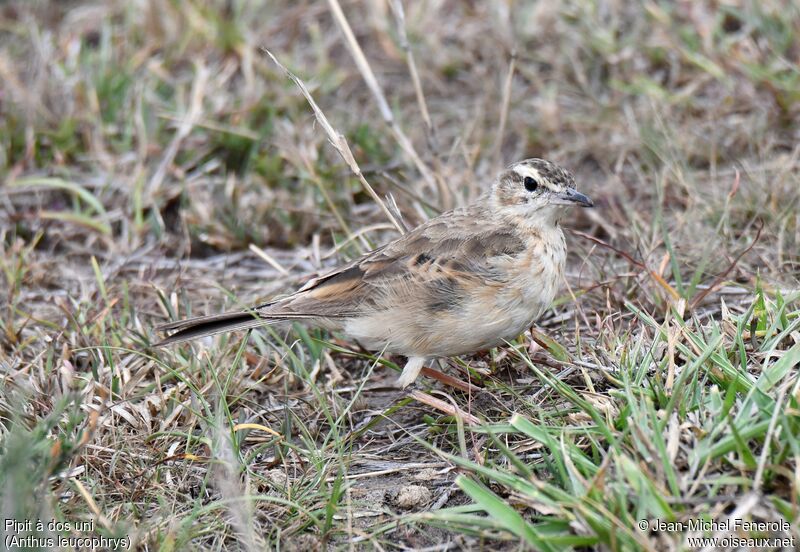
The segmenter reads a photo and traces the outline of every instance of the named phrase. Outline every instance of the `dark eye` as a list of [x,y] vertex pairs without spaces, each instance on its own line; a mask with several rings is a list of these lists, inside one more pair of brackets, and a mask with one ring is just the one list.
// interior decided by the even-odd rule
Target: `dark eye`
[[531,192],[536,191],[539,185],[537,181],[533,178],[529,176],[528,176],[524,178],[524,185],[527,191]]

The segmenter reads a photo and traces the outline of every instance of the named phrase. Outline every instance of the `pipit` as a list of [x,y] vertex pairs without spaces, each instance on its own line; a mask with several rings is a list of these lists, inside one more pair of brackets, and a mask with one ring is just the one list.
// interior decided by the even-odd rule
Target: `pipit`
[[291,295],[241,311],[171,322],[156,329],[170,333],[159,345],[165,345],[204,336],[287,321],[299,320],[343,333],[368,349],[404,355],[408,360],[397,382],[403,388],[414,382],[426,361],[484,350],[517,337],[550,306],[562,279],[566,256],[566,244],[559,222],[571,205],[593,207],[591,199],[576,190],[573,176],[566,170],[544,159],[529,159],[509,165],[474,204],[449,211],[421,225],[406,234],[322,276],[312,279]]

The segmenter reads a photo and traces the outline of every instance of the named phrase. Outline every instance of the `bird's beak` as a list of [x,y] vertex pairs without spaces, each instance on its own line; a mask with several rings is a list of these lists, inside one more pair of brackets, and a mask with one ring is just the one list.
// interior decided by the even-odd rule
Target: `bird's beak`
[[559,193],[555,194],[553,203],[565,205],[571,205],[576,204],[585,207],[593,207],[594,205],[593,201],[587,196],[571,188],[566,188],[565,190]]

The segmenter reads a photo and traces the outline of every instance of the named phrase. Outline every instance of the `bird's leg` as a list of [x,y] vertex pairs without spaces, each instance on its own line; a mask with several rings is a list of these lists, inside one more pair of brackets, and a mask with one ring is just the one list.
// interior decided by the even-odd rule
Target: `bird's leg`
[[400,376],[397,381],[397,385],[403,389],[415,381],[424,365],[425,359],[424,357],[409,357],[407,363],[406,363]]

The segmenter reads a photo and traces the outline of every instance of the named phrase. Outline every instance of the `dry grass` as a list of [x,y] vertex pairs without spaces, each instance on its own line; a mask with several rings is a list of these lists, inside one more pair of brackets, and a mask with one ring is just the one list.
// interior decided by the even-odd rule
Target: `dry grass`
[[[0,5],[0,421],[0,489],[4,519],[92,520],[96,535],[129,536],[139,549],[346,548],[353,540],[367,547],[513,548],[519,540],[534,548],[666,549],[691,547],[686,531],[639,531],[638,520],[742,519],[800,521],[798,365],[800,357],[800,11],[793,2],[573,2],[567,3],[345,2],[338,20],[334,2],[232,1],[48,2],[41,0]],[[421,402],[386,388],[400,359],[370,357],[336,336],[298,327],[226,336],[168,350],[152,350],[153,326],[167,319],[243,306],[291,289],[308,276],[397,235],[388,212],[411,225],[477,196],[502,164],[533,155],[551,158],[570,168],[598,206],[569,220],[570,268],[563,295],[533,334],[483,356],[459,359],[447,372],[480,387],[469,392],[426,378]],[[335,131],[342,134],[373,195],[335,150],[299,90],[264,52],[264,47],[301,79]]]

